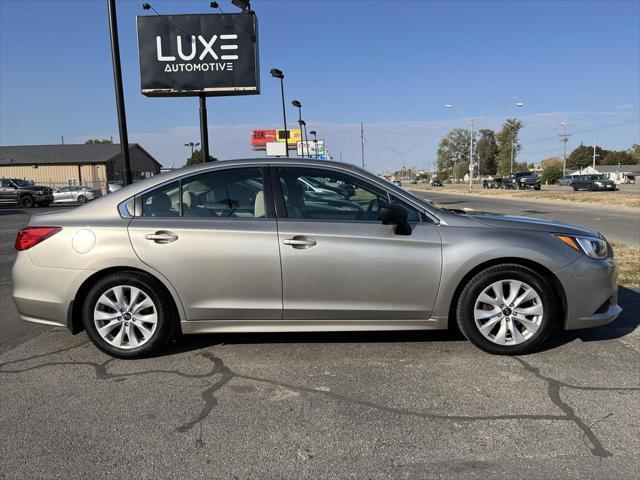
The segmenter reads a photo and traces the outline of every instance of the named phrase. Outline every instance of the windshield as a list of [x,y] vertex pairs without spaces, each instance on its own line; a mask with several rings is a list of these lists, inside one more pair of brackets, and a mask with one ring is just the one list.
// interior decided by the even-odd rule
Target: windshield
[[19,187],[26,187],[32,185],[34,184],[30,182],[25,180],[15,179],[10,180]]

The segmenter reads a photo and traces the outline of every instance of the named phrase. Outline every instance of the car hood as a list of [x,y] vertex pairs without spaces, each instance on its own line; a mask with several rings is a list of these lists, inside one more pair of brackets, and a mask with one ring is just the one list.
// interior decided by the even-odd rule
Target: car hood
[[599,237],[601,235],[596,231],[586,227],[533,217],[481,212],[471,214],[467,213],[468,216],[490,227],[532,230],[575,235],[582,235]]

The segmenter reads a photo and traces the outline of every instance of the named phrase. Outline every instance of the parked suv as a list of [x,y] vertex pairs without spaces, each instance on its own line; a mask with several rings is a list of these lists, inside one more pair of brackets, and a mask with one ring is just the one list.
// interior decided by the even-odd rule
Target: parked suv
[[515,172],[508,176],[504,181],[504,188],[509,189],[521,189],[532,188],[536,190],[541,190],[541,184],[538,176],[529,172]]
[[591,191],[600,190],[606,190],[613,191],[617,189],[614,181],[608,179],[605,175],[591,174],[593,175],[582,175],[575,178],[572,184],[574,191],[583,190],[587,190]]
[[14,204],[26,208],[30,208],[36,205],[43,207],[47,206],[54,200],[51,188],[42,186],[35,185],[29,181],[17,179],[0,179],[0,204]]

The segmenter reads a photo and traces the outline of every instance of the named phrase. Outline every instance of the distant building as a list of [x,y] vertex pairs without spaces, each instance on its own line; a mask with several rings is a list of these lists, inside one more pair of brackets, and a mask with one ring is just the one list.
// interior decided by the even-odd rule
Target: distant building
[[[16,178],[34,181],[36,184],[48,186],[53,188],[72,185],[84,185],[101,188],[106,193],[108,183],[122,183],[122,156],[119,144],[60,144],[51,145],[0,146],[0,178]],[[132,175],[134,181],[160,173],[162,165],[138,144],[130,144],[129,147]]]
[[605,174],[611,180],[618,184],[625,183],[638,183],[638,177],[640,177],[640,165],[619,165],[596,165],[595,170],[591,165],[582,169],[574,171],[569,175],[598,174]]

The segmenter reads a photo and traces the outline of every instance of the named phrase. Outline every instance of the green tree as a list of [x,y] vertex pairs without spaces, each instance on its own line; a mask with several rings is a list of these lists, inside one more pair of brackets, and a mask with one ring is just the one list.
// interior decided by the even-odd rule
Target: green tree
[[562,164],[550,164],[545,167],[542,174],[542,182],[546,184],[554,184],[562,177],[563,173]]
[[437,154],[437,164],[438,170],[443,178],[453,178],[458,179],[463,178],[464,174],[468,172],[469,164],[470,140],[471,136],[469,130],[458,128],[450,131],[446,136],[442,138],[439,144]]
[[640,144],[634,144],[628,151],[628,152],[632,157],[634,159],[635,163],[640,165]]
[[608,151],[604,156],[602,163],[604,165],[618,165],[616,164],[626,165],[635,164],[634,158],[630,152],[626,151]]
[[513,167],[515,172],[516,164],[517,154],[522,148],[519,142],[518,137],[519,132],[524,126],[520,120],[513,118],[508,118],[500,130],[496,135],[498,150],[497,160],[499,173],[504,176],[508,175],[511,171],[512,154],[513,156]]
[[[188,158],[186,163],[185,166],[195,165],[198,164],[203,163],[202,160],[202,155],[200,150],[196,149],[195,149],[192,155]],[[209,162],[216,161],[217,161],[217,158],[213,157],[214,156],[209,155]]]
[[[583,143],[572,151],[567,159],[567,169],[576,170],[584,168],[593,164],[593,146],[586,146]],[[603,164],[604,159],[609,153],[609,152],[596,145],[596,164]]]
[[113,144],[113,143],[112,139],[99,139],[95,138],[97,139],[89,139],[84,142],[86,144]]
[[479,164],[479,171],[480,175],[494,175],[497,173],[498,167],[497,159],[498,149],[494,131],[490,129],[481,129],[479,132],[479,138],[476,145],[476,153]]

